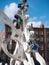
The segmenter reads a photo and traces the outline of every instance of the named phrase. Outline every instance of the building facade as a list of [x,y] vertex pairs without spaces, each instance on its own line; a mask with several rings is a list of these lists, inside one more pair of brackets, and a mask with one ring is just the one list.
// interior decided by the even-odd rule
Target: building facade
[[40,39],[36,41],[38,43],[39,47],[39,52],[43,57],[46,61],[48,65],[49,65],[49,28],[44,28],[44,25],[42,23],[39,28],[35,27],[37,28],[33,27],[34,32],[35,31],[37,39],[38,38]]

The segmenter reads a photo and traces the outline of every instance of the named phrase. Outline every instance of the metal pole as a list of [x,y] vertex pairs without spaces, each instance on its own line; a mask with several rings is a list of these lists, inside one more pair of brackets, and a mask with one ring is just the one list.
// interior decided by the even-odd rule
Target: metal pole
[[22,25],[24,25],[22,27],[24,28],[22,28],[24,32],[25,24],[24,15],[24,11],[22,11],[22,15],[23,23]]

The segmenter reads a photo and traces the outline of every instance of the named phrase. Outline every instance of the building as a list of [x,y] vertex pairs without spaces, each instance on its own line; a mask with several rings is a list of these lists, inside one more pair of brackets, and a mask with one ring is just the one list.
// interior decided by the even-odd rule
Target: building
[[[36,40],[36,41],[40,47],[39,48],[39,52],[44,58],[49,65],[49,28],[45,28],[43,24],[41,24],[40,27],[33,27],[32,25],[34,32],[35,30],[36,36],[36,38],[40,40]],[[11,35],[11,31],[12,31],[10,27],[7,25],[5,25],[5,32],[6,30],[5,35],[6,39],[7,38]],[[12,43],[12,51],[11,52],[13,53],[15,46],[14,42],[15,43],[16,42],[12,41],[13,45]]]
[[36,41],[40,47],[39,48],[39,52],[45,59],[48,64],[49,65],[49,28],[44,28],[44,25],[42,23],[39,28],[35,27],[37,28],[33,27],[34,32],[35,31],[37,39],[38,38],[40,39]]
[[[5,38],[5,26],[0,33],[0,38]],[[1,52],[1,48],[0,46],[0,50]]]
[[[0,63],[1,61],[3,65],[4,65],[7,59],[7,56],[3,51],[0,45]],[[5,31],[5,27],[3,27],[0,33],[0,37],[1,39],[5,38],[5,33],[6,35]],[[0,44],[1,44],[1,43],[0,42]]]
[[0,38],[5,38],[5,26],[0,33]]

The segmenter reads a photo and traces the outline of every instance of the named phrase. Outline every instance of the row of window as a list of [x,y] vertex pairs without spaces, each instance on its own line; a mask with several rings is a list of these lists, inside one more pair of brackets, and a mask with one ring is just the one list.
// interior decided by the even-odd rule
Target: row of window
[[[40,45],[40,50],[44,50],[44,45]],[[49,43],[47,46],[47,50],[49,50]]]
[[[39,31],[39,35],[43,35],[43,31]],[[38,31],[35,31],[36,35],[38,35]]]
[[[43,31],[39,31],[39,35],[43,35]],[[46,34],[49,35],[49,31],[47,31]],[[38,31],[36,31],[35,32],[38,36]]]
[[[41,42],[43,42],[43,37],[40,37],[39,40]],[[39,34],[43,35],[43,31],[39,31]],[[8,31],[6,32],[11,32],[12,30],[8,28]],[[35,34],[38,35],[38,31],[35,31]],[[47,42],[49,42],[49,38],[47,38]],[[47,31],[47,33],[48,33],[48,32]]]
[[[43,37],[40,37],[39,40],[41,42],[45,41],[44,40]],[[8,32],[11,32],[13,30],[9,29],[8,28]],[[47,42],[49,42],[49,36],[47,39]],[[34,32],[37,34],[38,34],[38,32]],[[41,32],[40,31],[40,33],[41,33]],[[43,34],[43,33],[42,32],[42,34]]]
[[[39,47],[40,47],[40,50],[44,50],[44,45],[41,44]],[[47,46],[47,50],[49,51],[49,43]]]
[[[39,39],[40,42],[43,42],[44,40],[43,36],[42,38],[41,36]],[[46,37],[46,41],[49,42],[49,36],[47,39]]]

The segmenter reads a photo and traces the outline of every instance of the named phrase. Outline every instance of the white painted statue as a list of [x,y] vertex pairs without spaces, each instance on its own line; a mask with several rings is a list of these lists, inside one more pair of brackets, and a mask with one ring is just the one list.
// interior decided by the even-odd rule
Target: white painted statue
[[[5,39],[0,39],[1,46],[5,54],[11,58],[10,65],[13,65],[13,60],[15,60],[15,61],[14,65],[21,65],[22,61],[24,65],[36,65],[35,62],[34,58],[38,61],[40,65],[46,65],[46,63],[42,56],[39,54],[38,49],[38,44],[37,46],[36,42],[34,42],[35,38],[34,34],[35,36],[32,26],[32,22],[30,27],[30,24],[27,24],[23,32],[19,29],[19,30],[15,28],[11,20],[1,11],[0,12],[0,16],[3,18],[0,18],[4,20],[0,20],[0,25],[2,23],[6,24],[10,26],[12,30],[12,34],[10,38],[6,41]],[[7,41],[10,41],[10,39],[13,40],[17,41],[16,42],[16,46],[13,54],[9,53],[7,49]],[[17,34],[18,36],[18,38],[14,36]],[[31,52],[32,54],[33,56],[31,56]],[[35,54],[36,55],[34,55],[34,54]]]
[[[34,56],[35,56],[35,59],[39,62],[40,65],[46,65],[46,63],[45,60],[43,58],[39,53],[38,51],[38,48],[36,49],[36,48],[35,49],[34,48],[32,50],[29,48],[30,46],[34,46],[34,41],[35,41],[35,38],[34,35],[36,34],[34,33],[33,28],[31,29],[32,22],[31,25],[30,24],[27,24],[23,32],[24,35],[24,42],[23,43],[21,43],[23,45],[23,48],[27,58],[27,57],[28,61],[26,60],[23,61],[23,64],[26,65],[27,64],[27,65],[35,65],[35,63],[33,57],[31,57],[31,52],[32,52],[32,54],[35,54]],[[20,47],[18,47],[19,43],[16,44],[16,47],[14,53],[13,54],[18,54],[16,53],[18,48],[22,50]],[[21,65],[21,62],[20,61],[17,61],[15,62],[15,65],[19,64],[18,65]],[[11,59],[11,61],[10,64],[12,65],[12,62],[13,60]],[[30,44],[27,42],[32,41],[32,45],[31,42],[30,42]],[[37,44],[35,44],[35,47],[36,45],[38,46]],[[18,50],[19,52],[20,50]],[[25,63],[27,63],[25,64]],[[39,57],[38,57],[39,56]],[[25,61],[25,62],[24,62]]]

